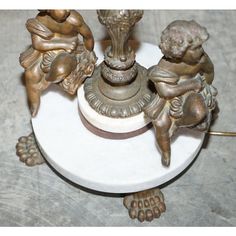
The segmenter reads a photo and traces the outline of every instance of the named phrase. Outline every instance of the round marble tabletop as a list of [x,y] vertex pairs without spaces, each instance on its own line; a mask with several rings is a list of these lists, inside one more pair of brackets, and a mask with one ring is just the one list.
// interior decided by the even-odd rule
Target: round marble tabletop
[[[106,139],[95,135],[85,128],[81,122],[78,110],[78,103],[76,98],[72,99],[69,97],[57,87],[53,87],[41,96],[41,103],[38,115],[32,119],[32,124],[35,136],[39,146],[44,156],[47,160],[59,173],[73,182],[90,189],[103,192],[116,193],[126,193],[139,191],[155,187],[164,183],[175,177],[180,173],[193,161],[200,149],[204,138],[204,134],[190,129],[184,129],[177,133],[172,139],[172,153],[171,164],[169,168],[163,167],[161,163],[161,156],[155,144],[155,137],[152,129],[138,136],[127,139],[119,140]],[[137,62],[147,67],[157,63],[159,59],[156,55],[161,55],[157,46],[142,43],[137,53]],[[95,50],[98,57],[102,54],[99,45],[96,45]],[[102,60],[101,56],[98,60]]]

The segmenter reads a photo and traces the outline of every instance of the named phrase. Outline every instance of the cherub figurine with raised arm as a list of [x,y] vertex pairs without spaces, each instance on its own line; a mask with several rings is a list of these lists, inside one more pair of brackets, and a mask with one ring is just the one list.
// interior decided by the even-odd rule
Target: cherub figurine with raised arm
[[154,83],[157,92],[154,99],[144,110],[145,114],[151,118],[155,131],[156,139],[162,155],[162,164],[168,167],[170,164],[171,151],[170,140],[174,132],[180,127],[185,127],[196,128],[204,131],[208,130],[211,120],[211,114],[215,107],[216,102],[215,98],[217,94],[217,90],[211,85],[214,77],[214,68],[210,59],[203,49],[202,44],[207,40],[209,36],[206,29],[194,21],[177,20],[173,22],[162,32],[160,48],[164,55],[157,65],[150,67],[148,75],[149,79]]
[[[33,117],[37,114],[40,104],[40,98],[41,92],[47,88],[52,83],[58,83],[64,90],[70,94],[75,94],[78,88],[82,83],[86,77],[91,76],[97,59],[93,51],[94,41],[92,33],[80,14],[73,10],[42,10],[36,17],[27,21],[26,26],[31,35],[32,43],[31,47],[21,54],[20,59],[20,63],[25,69],[25,74],[24,74],[27,92],[31,113]],[[83,44],[79,39],[78,35],[81,35],[83,39]]]

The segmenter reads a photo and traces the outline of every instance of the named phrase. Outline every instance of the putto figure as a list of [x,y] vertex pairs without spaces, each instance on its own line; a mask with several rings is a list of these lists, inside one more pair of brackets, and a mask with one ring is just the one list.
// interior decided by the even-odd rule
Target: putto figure
[[[73,10],[41,10],[36,18],[30,19],[26,22],[26,27],[31,34],[32,46],[20,55],[20,63],[25,70],[25,74],[24,74],[27,92],[31,113],[33,117],[37,114],[40,104],[40,98],[41,92],[47,88],[52,83],[58,83],[64,90],[70,94],[75,94],[78,88],[83,82],[85,78],[92,75],[95,65],[97,59],[93,51],[94,45],[94,39],[92,33],[80,14]],[[81,35],[83,39],[83,44],[79,39],[78,35]]]
[[169,167],[171,154],[170,140],[174,132],[180,127],[185,127],[196,128],[202,131],[207,131],[211,121],[212,111],[215,109],[217,90],[211,85],[214,78],[214,68],[210,59],[201,46],[209,37],[207,30],[194,21],[188,21],[178,20],[173,22],[162,32],[160,48],[164,55],[157,65],[153,66],[149,69],[148,76],[150,80],[154,83],[157,92],[154,100],[149,105],[145,107],[144,111],[147,116],[151,118],[155,131],[156,139],[162,155],[162,164]]

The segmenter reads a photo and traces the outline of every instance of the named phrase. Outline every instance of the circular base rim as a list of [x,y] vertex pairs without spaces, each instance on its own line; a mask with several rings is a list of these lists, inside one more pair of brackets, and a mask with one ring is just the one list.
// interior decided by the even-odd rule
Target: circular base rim
[[[127,193],[140,191],[158,186],[169,181],[178,175],[190,165],[196,157],[201,149],[205,134],[191,130],[184,130],[177,136],[173,137],[171,165],[167,168],[161,166],[161,161],[160,154],[155,146],[155,138],[154,133],[150,130],[139,136],[125,140],[110,140],[97,137],[83,126],[78,114],[78,105],[77,100],[64,99],[62,92],[57,89],[56,91],[49,91],[42,96],[40,109],[38,115],[32,119],[32,125],[35,136],[41,150],[46,159],[56,171],[69,180],[77,184],[86,188],[105,193]],[[154,46],[149,44],[144,44],[145,48],[137,56],[144,60],[148,66],[153,64],[150,56],[146,57],[144,55],[152,55]],[[116,164],[122,160],[121,166]],[[183,147],[183,143],[188,144]],[[127,154],[127,150],[132,151]]]
[[131,132],[121,133],[108,132],[104,130],[98,128],[93,125],[85,118],[79,108],[79,115],[83,124],[88,130],[94,134],[103,138],[110,139],[126,139],[134,137],[140,135],[144,133],[153,127],[152,123],[151,122],[149,123],[145,126],[141,128]]
[[98,129],[102,130],[109,133],[129,133],[143,128],[147,126],[152,121],[147,117],[145,116],[143,112],[134,116],[125,118],[114,118],[105,116],[95,111],[89,104],[85,98],[84,87],[85,86],[81,86],[78,90],[77,95],[78,104],[80,111],[87,121],[91,124]]

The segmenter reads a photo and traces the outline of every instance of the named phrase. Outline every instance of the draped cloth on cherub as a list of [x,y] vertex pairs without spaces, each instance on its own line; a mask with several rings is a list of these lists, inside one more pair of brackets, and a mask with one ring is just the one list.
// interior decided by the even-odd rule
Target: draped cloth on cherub
[[[177,84],[178,80],[178,76],[175,73],[165,70],[162,68],[156,65],[149,68],[148,73],[148,78],[155,84],[161,82],[163,82],[169,84]],[[157,119],[159,114],[160,114],[164,107],[166,103],[166,99],[162,98],[156,93],[155,97],[154,98],[144,109],[144,113],[153,120]]]
[[[96,55],[93,51],[91,52],[87,50],[82,42],[81,43],[78,38],[78,45],[76,49],[72,54],[76,57],[77,63],[76,69],[72,71],[70,75],[60,82],[59,84],[64,90],[70,94],[75,94],[78,88],[84,81],[88,77],[92,75],[97,59]],[[58,50],[52,50],[44,52],[41,52],[35,49],[34,49],[33,45],[20,55],[20,63],[22,67],[26,69],[30,67],[39,60],[40,62],[40,67],[42,71],[46,74],[50,71],[51,65],[54,59],[61,53],[66,51],[62,49]],[[33,18],[34,19],[29,19],[26,23],[26,27],[31,34],[36,35],[46,40],[50,40],[54,35],[50,30],[37,19]]]
[[[179,76],[175,73],[162,68],[159,66],[154,66],[149,69],[149,76],[150,78],[154,83],[163,82],[170,85],[177,85],[179,81]],[[178,119],[179,118],[183,115],[183,96],[179,96],[168,100],[166,98],[165,100],[165,104],[164,102],[163,107],[168,101],[169,105],[169,115],[174,118]]]
[[[168,100],[160,97],[157,93],[152,102],[147,105],[144,110],[144,113],[148,115],[152,120],[157,119],[159,114],[163,111],[166,103],[169,103],[169,115],[176,119],[180,118],[183,114],[183,104],[187,96],[188,96],[192,93],[196,93],[194,91],[190,91],[182,95]],[[171,85],[177,85],[179,80],[178,75],[170,71],[165,70],[157,65],[151,67],[148,71],[148,78],[155,84],[161,82]],[[200,93],[202,96],[206,105],[210,111],[214,110],[216,104],[216,100],[217,90],[211,85],[207,83],[202,75],[196,74],[195,78],[200,78],[203,82],[203,88]]]
[[[38,20],[33,18],[26,21],[26,27],[30,33],[34,35],[34,34],[37,35],[42,38],[48,40],[52,38],[54,34],[44,25]],[[33,46],[30,46],[27,50],[20,54],[20,63],[22,67],[26,69],[32,65],[42,54],[40,51],[34,49]]]

